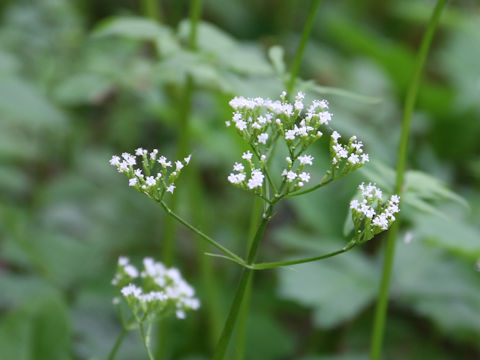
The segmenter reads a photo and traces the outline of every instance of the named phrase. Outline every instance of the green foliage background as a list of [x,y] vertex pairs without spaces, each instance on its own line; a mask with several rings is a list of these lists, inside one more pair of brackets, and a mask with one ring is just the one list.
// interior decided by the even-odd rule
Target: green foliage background
[[[189,4],[184,1],[161,1],[162,21],[158,25],[143,18],[140,5],[132,1],[57,0],[1,2],[0,6],[0,360],[105,359],[121,328],[111,302],[115,290],[110,284],[118,255],[130,255],[136,262],[147,255],[160,259],[166,218],[159,206],[127,187],[126,180],[107,164],[111,155],[141,146],[174,156],[179,130],[177,124],[182,113],[185,77],[190,74],[195,84],[191,117],[192,161],[199,170],[199,179],[186,179],[179,193],[178,212],[201,223],[204,230],[242,254],[246,246],[253,199],[228,184],[225,177],[243,149],[240,141],[223,124],[232,115],[227,103],[233,95],[276,97],[280,93],[308,11],[308,1],[239,1],[205,0],[197,52],[187,50]],[[480,359],[480,66],[480,8],[477,1],[451,1],[443,16],[428,61],[413,122],[409,161],[412,171],[407,174],[402,240],[398,245],[385,345],[385,359]],[[310,97],[325,97],[330,101],[336,127],[349,136],[354,134],[363,139],[373,162],[363,171],[307,196],[289,200],[278,211],[260,251],[262,260],[268,261],[333,250],[346,243],[348,204],[358,183],[369,178],[386,188],[392,188],[403,97],[412,72],[414,56],[434,1],[322,1],[301,68],[299,86]],[[358,360],[367,358],[374,302],[379,280],[383,239],[381,235],[363,247],[331,260],[256,274],[247,327],[246,359]],[[208,359],[216,336],[204,329],[222,325],[238,279],[239,267],[219,259],[213,259],[219,320],[210,318],[198,269],[200,265],[193,235],[179,227],[175,247],[175,264],[196,287],[204,305],[200,311],[170,325],[165,335],[167,359]],[[117,359],[145,359],[138,334],[130,333]],[[319,147],[312,151],[319,164],[326,160]]]

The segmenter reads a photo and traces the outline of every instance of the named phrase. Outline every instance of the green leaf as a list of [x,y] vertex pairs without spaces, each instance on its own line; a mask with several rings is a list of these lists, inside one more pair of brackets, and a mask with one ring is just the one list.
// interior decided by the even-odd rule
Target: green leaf
[[[211,57],[213,62],[218,64],[231,71],[243,74],[260,75],[272,75],[273,71],[263,52],[259,47],[249,44],[238,42],[233,37],[212,24],[205,22],[198,23],[198,35],[197,46],[199,51]],[[187,41],[190,31],[190,22],[187,20],[180,22],[179,29],[179,37]]]
[[[370,303],[376,294],[377,284],[377,276],[375,267],[357,251],[351,251],[346,254],[313,263],[297,265],[292,269],[284,269],[278,270],[279,280],[279,293],[281,297],[295,301],[302,305],[312,308],[315,324],[320,327],[332,328],[355,316]],[[312,256],[312,247],[316,249],[319,254],[337,249],[341,247],[340,243],[334,244],[330,242],[327,247],[324,240],[321,244],[317,240],[300,233],[289,231],[287,235],[299,241],[305,249],[304,255]],[[299,253],[295,258],[303,256]]]
[[342,97],[359,102],[363,103],[374,104],[379,104],[382,100],[381,98],[362,95],[346,90],[339,88],[316,85],[313,81],[309,80],[310,81],[302,81],[299,86],[302,89],[306,91],[311,91],[317,94],[324,95],[330,95]]
[[399,243],[397,247],[397,254],[392,285],[392,296],[397,302],[410,306],[420,314],[429,318],[450,336],[460,340],[476,341],[480,335],[480,281],[472,263],[468,264],[460,261],[447,255],[443,249],[435,248],[426,244],[422,241],[414,238],[409,244]]
[[68,77],[61,82],[55,90],[54,95],[59,102],[69,105],[90,104],[94,104],[100,101],[111,88],[113,85],[112,81],[101,75],[95,74],[84,73],[82,74],[78,74]]
[[5,359],[28,360],[63,360],[68,359],[70,355],[71,339],[67,309],[65,304],[58,295],[53,295],[39,296],[38,294],[29,298],[30,301],[21,308],[11,312],[2,318],[0,325],[0,358]]
[[20,121],[24,124],[36,129],[36,126],[45,127],[60,126],[65,123],[65,116],[39,92],[28,83],[17,78],[10,77],[0,78],[0,117],[12,121]]
[[269,48],[268,54],[269,58],[273,66],[273,67],[278,75],[282,76],[285,74],[286,68],[284,60],[284,49],[280,46],[273,46]]

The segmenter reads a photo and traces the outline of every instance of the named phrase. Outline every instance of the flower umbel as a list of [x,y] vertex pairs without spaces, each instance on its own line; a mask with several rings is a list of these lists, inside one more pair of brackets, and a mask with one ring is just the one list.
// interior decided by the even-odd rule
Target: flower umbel
[[[119,290],[121,295],[137,320],[142,322],[146,321],[151,322],[175,312],[177,318],[182,319],[186,318],[186,312],[190,310],[195,310],[200,307],[200,303],[198,299],[194,297],[195,293],[194,289],[183,279],[177,268],[166,268],[161,262],[156,262],[151,258],[145,258],[143,261],[143,269],[139,272],[136,267],[130,264],[129,259],[125,257],[120,257],[118,262],[117,271],[112,282]],[[135,284],[136,280],[140,282],[140,284]]]
[[[288,100],[284,91],[278,100],[265,99],[260,97],[252,98],[236,97],[230,101],[230,106],[234,109],[232,120],[227,122],[227,127],[233,123],[237,133],[245,140],[252,150],[243,154],[242,159],[246,160],[245,166],[240,169],[235,162],[234,171],[227,177],[231,183],[243,189],[268,197],[264,179],[267,178],[271,188],[275,189],[275,184],[281,181],[287,185],[283,188],[284,193],[275,195],[282,196],[298,190],[311,180],[311,174],[304,171],[304,165],[313,166],[313,156],[304,153],[308,147],[323,136],[323,131],[331,131],[330,125],[333,115],[328,110],[328,102],[324,100],[313,100],[308,107],[304,102],[305,94],[299,91],[291,104]],[[354,135],[345,146],[337,141],[341,136],[337,131],[333,131],[330,149],[331,155],[331,168],[326,171],[326,176],[332,180],[357,169],[369,161],[368,155],[363,152],[363,145]],[[268,172],[267,157],[271,156],[274,143],[282,140],[288,151],[289,155],[286,159],[287,165],[278,178]]]
[[369,240],[379,233],[388,229],[395,220],[395,214],[399,212],[399,207],[400,197],[397,195],[392,195],[389,200],[384,202],[382,191],[372,183],[366,185],[363,183],[358,186],[361,194],[361,200],[354,199],[350,203],[350,208],[352,211],[352,219],[354,224],[355,238],[359,243],[361,243]]
[[[110,165],[117,167],[118,172],[125,174],[129,179],[129,185],[142,192],[154,199],[160,201],[167,192],[173,194],[176,187],[174,183],[184,168],[190,162],[191,154],[182,161],[178,160],[173,163],[164,156],[159,156],[157,159],[158,152],[157,148],[150,152],[142,148],[137,148],[134,155],[125,152],[121,156],[113,155],[110,161]],[[140,165],[137,169],[133,166],[137,165],[137,157],[140,157]]]

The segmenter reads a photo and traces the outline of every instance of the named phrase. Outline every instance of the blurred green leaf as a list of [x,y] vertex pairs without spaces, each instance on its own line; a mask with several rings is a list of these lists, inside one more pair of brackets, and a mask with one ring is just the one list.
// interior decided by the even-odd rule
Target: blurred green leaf
[[[213,57],[213,61],[231,71],[244,74],[261,75],[272,75],[273,71],[264,54],[256,45],[240,43],[231,36],[214,25],[206,22],[200,22],[198,25],[198,36],[197,45],[199,50]],[[186,41],[190,32],[190,22],[186,20],[180,23],[179,28],[179,36]]]
[[102,100],[104,96],[108,93],[112,86],[112,81],[101,75],[84,73],[85,74],[78,74],[68,77],[61,82],[55,90],[54,97],[61,103],[68,105],[94,104]]
[[65,124],[66,119],[60,110],[55,107],[50,101],[27,82],[14,77],[2,77],[0,80],[0,118],[11,121],[20,121],[25,126],[34,128],[39,127],[46,127],[61,126]]
[[[357,251],[351,251],[346,254],[313,263],[298,265],[291,269],[279,269],[279,293],[281,297],[295,301],[304,306],[313,308],[315,324],[320,327],[334,327],[356,315],[371,302],[376,293],[377,283],[376,268]],[[298,239],[304,250],[303,255],[312,256],[312,248],[316,248],[319,255],[342,247],[338,245],[321,243],[316,239],[306,236],[300,232],[288,231],[283,231],[278,236]]]
[[268,55],[273,67],[278,75],[282,76],[285,74],[286,68],[284,60],[284,51],[282,47],[278,46],[272,46],[268,51]]
[[5,359],[34,360],[65,360],[70,358],[70,353],[71,339],[68,315],[66,305],[59,297],[54,295],[46,296],[37,296],[28,299],[29,303],[15,311],[11,312],[0,320],[0,358]]

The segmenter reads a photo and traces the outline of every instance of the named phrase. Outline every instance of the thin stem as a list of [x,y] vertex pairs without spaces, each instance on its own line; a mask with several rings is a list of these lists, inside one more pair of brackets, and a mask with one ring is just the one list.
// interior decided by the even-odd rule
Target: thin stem
[[[224,357],[233,332],[234,327],[239,315],[241,306],[243,300],[250,281],[253,275],[253,270],[245,267],[242,271],[242,275],[227,320],[223,329],[213,357],[214,360],[222,360]],[[256,233],[249,250],[247,260],[247,265],[252,265],[255,260],[257,253],[259,244],[263,236],[264,232],[273,212],[273,205],[270,205],[263,214],[262,219],[257,229]]]
[[[235,360],[243,360],[245,353],[246,336],[248,316],[250,306],[250,302],[252,287],[252,281],[249,281],[246,288],[243,302],[240,309],[239,319],[237,327],[236,337],[235,356]],[[253,203],[253,207],[250,220],[249,231],[249,240],[246,249],[246,255],[247,255],[253,241],[257,227],[259,226],[259,221],[263,208],[262,203],[259,198],[254,198]]]
[[[438,0],[431,16],[418,53],[415,64],[415,70],[411,81],[408,90],[404,105],[404,110],[402,122],[402,129],[398,153],[397,166],[397,173],[395,187],[395,193],[400,194],[402,191],[407,158],[409,135],[410,125],[413,111],[416,101],[423,68],[439,19],[445,4],[447,0]],[[389,288],[395,253],[396,240],[399,228],[399,218],[390,230],[386,241],[385,256],[380,287],[375,313],[374,324],[372,333],[370,359],[373,360],[379,360],[381,355],[385,324],[386,315],[388,304]]]
[[149,360],[154,360],[154,357],[151,351],[149,346],[150,338],[150,333],[151,325],[148,325],[148,328],[146,332],[144,328],[143,322],[139,322],[139,327],[143,343],[148,355]]
[[327,176],[326,174],[322,179],[320,183],[308,189],[291,193],[286,195],[285,197],[290,198],[288,197],[293,197],[305,194],[311,192],[320,188],[328,184],[334,180],[334,178],[333,176],[329,178],[328,174]]
[[290,76],[286,91],[288,95],[293,91],[298,73],[301,63],[303,56],[304,51],[309,37],[314,23],[316,13],[320,3],[320,0],[313,0],[308,14],[308,17],[304,26],[300,42],[297,49],[290,73]]
[[256,264],[251,265],[254,270],[260,270],[269,269],[299,264],[311,262],[319,260],[324,259],[338,255],[348,251],[357,245],[357,242],[354,240],[352,240],[343,248],[339,250],[326,254],[318,256],[305,258],[296,260],[277,262],[264,263]]
[[161,14],[160,9],[157,2],[159,0],[142,0],[142,10],[146,17],[150,18],[152,20],[159,22],[161,21]]
[[122,328],[122,331],[117,338],[115,343],[108,357],[108,360],[114,360],[115,357],[123,341],[128,330],[126,328]]
[[197,35],[198,23],[201,16],[202,8],[202,0],[192,0],[191,3],[190,19],[190,23],[191,29],[190,27],[189,42],[189,46],[191,50],[195,50],[197,46]]
[[159,201],[159,202],[166,211],[168,215],[175,219],[181,223],[196,234],[221,251],[231,258],[233,260],[241,264],[245,263],[243,259],[217,242],[207,235],[189,223],[177,214],[171,210],[163,200]]

